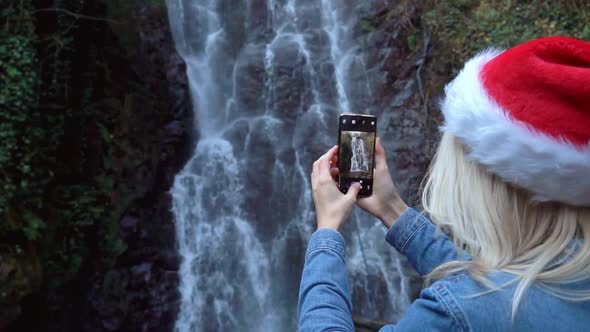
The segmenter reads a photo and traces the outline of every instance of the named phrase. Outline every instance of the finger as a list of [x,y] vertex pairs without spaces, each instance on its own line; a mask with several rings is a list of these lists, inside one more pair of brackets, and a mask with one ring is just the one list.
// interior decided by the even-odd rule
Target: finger
[[382,168],[387,167],[387,165],[385,151],[382,145],[381,146],[381,141],[379,137],[378,137],[376,141],[375,148],[375,168]]
[[316,182],[317,182],[316,175],[313,171],[310,175],[311,175],[311,188],[312,198],[315,205],[316,199],[316,193],[317,195],[316,187],[317,189]]
[[332,158],[331,160],[330,158],[330,165],[332,166],[336,166],[338,162],[338,153],[336,153]]
[[315,187],[316,187],[317,183],[317,179],[319,171],[318,166],[319,165],[319,161],[316,160],[313,164],[312,179],[312,186]]
[[320,180],[330,177],[330,168],[331,170],[328,160],[325,158],[321,158],[319,162],[318,179]]
[[324,157],[326,157],[327,160],[332,160],[332,159],[336,154],[338,150],[338,145],[335,145],[327,151],[320,159]]
[[330,174],[335,181],[336,181],[337,178],[336,178],[339,174],[339,169],[336,167],[334,167],[330,169]]
[[353,183],[349,188],[347,194],[346,192],[346,197],[351,200],[356,201],[357,199],[357,197],[361,187],[360,183]]
[[335,154],[338,148],[337,144],[336,146],[333,147],[325,154],[319,159],[319,171],[318,173],[320,177],[325,177],[330,176],[330,167],[329,160],[331,160]]

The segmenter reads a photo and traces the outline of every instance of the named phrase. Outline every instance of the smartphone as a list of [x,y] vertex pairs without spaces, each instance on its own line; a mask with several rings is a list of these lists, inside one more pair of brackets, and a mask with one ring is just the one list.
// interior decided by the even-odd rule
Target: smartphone
[[373,187],[374,156],[376,136],[377,120],[376,116],[356,114],[341,114],[339,117],[339,125],[338,144],[339,148],[338,161],[339,176],[338,177],[338,185],[341,192],[346,193],[352,183],[357,182],[361,184],[359,195],[364,196],[371,196]]

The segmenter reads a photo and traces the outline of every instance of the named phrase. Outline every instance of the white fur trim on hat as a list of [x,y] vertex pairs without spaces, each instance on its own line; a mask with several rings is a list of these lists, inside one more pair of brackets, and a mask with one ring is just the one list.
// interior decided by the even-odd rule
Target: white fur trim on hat
[[533,193],[533,199],[537,201],[558,201],[579,206],[590,206],[590,144],[580,147],[537,131],[520,122],[509,117],[495,101],[490,98],[484,89],[479,74],[483,65],[502,52],[498,50],[488,50],[471,59],[455,79],[445,87],[446,96],[442,104],[445,123],[440,129],[452,135],[469,148],[468,157],[486,167],[488,171],[497,175],[504,180]]

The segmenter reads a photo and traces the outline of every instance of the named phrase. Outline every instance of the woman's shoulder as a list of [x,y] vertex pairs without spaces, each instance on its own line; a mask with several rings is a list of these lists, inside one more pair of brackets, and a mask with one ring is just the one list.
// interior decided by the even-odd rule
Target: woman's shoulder
[[[517,285],[514,281],[514,275],[502,272],[496,272],[487,276],[487,285],[475,279],[466,272],[461,272],[436,281],[424,291],[432,292],[436,298],[445,307],[447,312],[456,323],[469,331],[483,330],[488,331],[524,330],[555,331],[576,330],[577,327],[588,326],[590,322],[590,301],[580,302],[567,301],[554,296],[544,291],[535,284],[527,290],[519,307],[514,323],[512,323],[512,304]],[[556,315],[563,317],[573,317],[565,323],[561,320],[555,320]],[[581,288],[590,287],[590,281],[575,286]]]
[[[471,328],[470,330],[479,330],[485,322],[489,319],[493,320],[494,326],[499,328],[504,325],[503,320],[510,321],[510,309],[511,301],[514,290],[511,286],[501,288],[493,289],[476,280],[466,272],[458,273],[437,281],[430,286],[438,295],[441,301],[445,302],[456,317],[462,317]],[[500,273],[496,273],[488,277],[491,284],[490,286],[495,285],[500,286],[509,282],[511,278],[508,274]]]

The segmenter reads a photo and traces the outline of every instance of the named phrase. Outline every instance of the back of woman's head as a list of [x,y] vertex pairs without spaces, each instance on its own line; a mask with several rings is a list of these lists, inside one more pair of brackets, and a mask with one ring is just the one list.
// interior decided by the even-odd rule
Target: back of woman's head
[[482,166],[468,159],[464,147],[450,134],[444,133],[426,179],[422,200],[424,209],[434,222],[450,235],[457,246],[473,256],[470,262],[451,262],[440,266],[431,273],[429,277],[438,278],[465,268],[475,279],[486,283],[485,277],[489,272],[498,271],[513,273],[518,284],[513,304],[515,309],[525,291],[533,282],[537,282],[548,291],[558,296],[572,300],[590,300],[590,291],[573,293],[560,288],[563,283],[580,281],[590,276],[590,209],[586,207],[576,207],[556,202],[535,202],[525,190],[516,188],[490,173]]
[[[437,278],[465,269],[476,279],[485,283],[488,272],[499,271],[512,273],[517,284],[512,310],[513,317],[525,291],[533,283],[550,293],[568,300],[590,300],[590,289],[574,291],[562,284],[589,279],[590,272],[590,43],[564,37],[550,37],[529,42],[506,51],[488,50],[471,59],[455,79],[446,87],[442,110],[445,122],[441,129],[444,133],[426,179],[422,200],[424,208],[434,222],[450,235],[458,247],[472,255],[473,260],[466,262],[447,262],[436,269],[427,277]],[[489,285],[493,288],[507,285]]]

